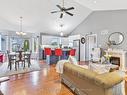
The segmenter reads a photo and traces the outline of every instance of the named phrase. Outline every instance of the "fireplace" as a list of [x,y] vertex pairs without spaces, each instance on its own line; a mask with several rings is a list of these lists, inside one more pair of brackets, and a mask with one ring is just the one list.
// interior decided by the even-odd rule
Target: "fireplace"
[[125,71],[127,70],[127,51],[115,49],[112,49],[105,52],[110,55],[111,55],[111,59],[110,60],[112,64],[119,65],[119,69]]
[[120,66],[120,57],[112,57],[111,56],[110,61],[112,64]]

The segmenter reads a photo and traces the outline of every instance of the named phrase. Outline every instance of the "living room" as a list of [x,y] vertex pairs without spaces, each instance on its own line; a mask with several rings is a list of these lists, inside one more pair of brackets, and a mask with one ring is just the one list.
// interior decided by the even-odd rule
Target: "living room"
[[15,0],[11,1],[7,0],[2,0],[0,4],[0,9],[1,13],[0,18],[0,79],[0,95],[127,95],[127,36],[127,27],[126,29],[127,21],[126,19],[127,15],[127,1],[113,0],[108,1],[106,0],[35,0]]

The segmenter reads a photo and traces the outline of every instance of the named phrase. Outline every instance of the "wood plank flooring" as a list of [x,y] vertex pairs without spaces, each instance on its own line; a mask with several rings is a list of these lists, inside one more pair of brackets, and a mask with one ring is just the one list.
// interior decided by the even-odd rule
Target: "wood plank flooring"
[[59,75],[55,72],[55,66],[48,66],[44,64],[41,61],[41,69],[42,67],[41,71],[37,71],[29,73],[18,75],[11,76],[9,81],[7,82],[1,83],[1,87],[0,87],[2,92],[3,92],[4,95],[73,95],[73,94],[67,87],[60,83],[60,79]]
[[[49,66],[45,65],[45,64],[42,60],[40,63],[41,65],[41,69],[42,67],[41,71],[37,71],[24,74],[17,75],[11,76],[9,81],[7,82],[1,83],[1,88],[0,86],[2,93],[3,91],[4,95],[74,95],[66,86],[60,83],[60,79],[59,74],[58,75],[55,71],[55,66]],[[126,87],[127,89],[127,86]]]

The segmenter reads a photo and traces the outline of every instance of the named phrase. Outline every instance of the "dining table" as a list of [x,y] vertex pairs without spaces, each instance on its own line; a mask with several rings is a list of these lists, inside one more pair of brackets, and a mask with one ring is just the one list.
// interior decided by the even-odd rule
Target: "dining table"
[[12,52],[8,54],[9,63],[8,66],[10,69],[11,71],[12,67],[12,64],[15,64],[15,70],[17,70],[17,64],[19,69],[19,63],[22,63],[24,68],[25,68],[25,64],[26,60],[28,63],[28,67],[30,67],[31,63],[30,61],[31,53],[32,52],[25,52],[21,50],[21,51]]
[[16,51],[19,55],[18,54],[19,60],[20,61],[22,61],[23,56],[23,52],[25,51],[21,50],[20,51]]

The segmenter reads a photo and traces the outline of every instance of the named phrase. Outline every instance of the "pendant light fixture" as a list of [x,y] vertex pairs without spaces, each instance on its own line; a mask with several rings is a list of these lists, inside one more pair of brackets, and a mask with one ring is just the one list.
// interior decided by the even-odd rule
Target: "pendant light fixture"
[[20,28],[19,26],[20,30],[19,33],[17,30],[16,34],[18,35],[22,35],[20,36],[26,35],[26,33],[22,31],[22,23],[23,17],[20,17]]
[[63,26],[63,24],[60,25],[61,31],[60,32],[60,36],[63,36],[64,35],[62,30]]

